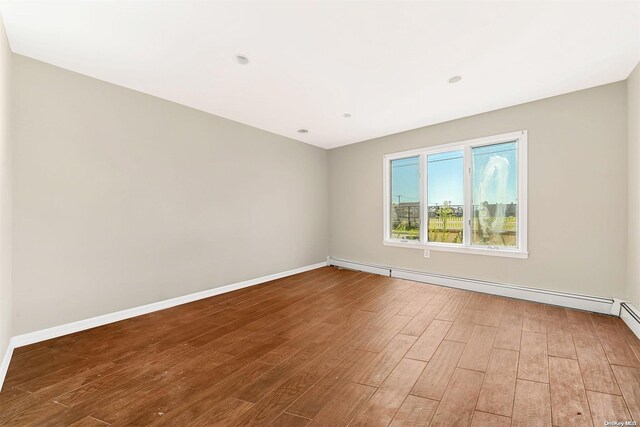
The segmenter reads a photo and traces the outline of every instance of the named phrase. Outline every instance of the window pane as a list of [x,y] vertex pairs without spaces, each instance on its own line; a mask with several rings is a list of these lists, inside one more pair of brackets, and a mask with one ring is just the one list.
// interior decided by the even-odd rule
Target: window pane
[[464,225],[463,221],[464,187],[464,151],[452,151],[427,156],[427,167],[428,205],[427,209],[428,227],[428,241],[458,244],[462,244]]
[[472,224],[472,245],[483,245],[517,247],[517,142],[511,142],[472,148],[472,163],[473,167],[472,186],[473,219]]
[[399,239],[416,240],[420,240],[420,177],[419,156],[395,160],[391,160],[391,238]]

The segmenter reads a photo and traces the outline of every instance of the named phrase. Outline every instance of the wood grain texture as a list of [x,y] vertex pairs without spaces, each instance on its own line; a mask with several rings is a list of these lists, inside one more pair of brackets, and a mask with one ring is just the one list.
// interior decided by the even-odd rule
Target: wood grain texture
[[535,426],[552,426],[549,385],[547,384],[523,380],[517,380],[513,414],[512,419],[512,426],[522,427]]
[[604,419],[622,421],[640,418],[640,368],[638,364],[640,342],[620,319],[550,306],[328,267],[16,349],[0,399],[0,425],[62,425],[85,426],[164,425],[222,426],[271,425],[285,426],[408,425],[510,425],[588,425],[602,425]]
[[469,297],[465,295],[454,295],[444,306],[436,317],[437,320],[441,320],[446,321],[453,322],[464,307]]
[[429,361],[432,356],[435,352],[447,333],[453,322],[438,320],[434,320],[411,348],[406,355],[407,358],[425,361]]
[[102,421],[90,416],[88,416],[72,424],[70,424],[70,426],[77,427],[103,427],[109,424],[105,423],[107,422]]
[[570,332],[562,331],[549,333],[547,335],[548,352],[549,356],[577,359],[575,348],[572,335]]
[[439,402],[434,400],[427,399],[416,396],[408,395],[402,405],[394,417],[390,425],[392,427],[406,427],[428,425],[433,417]]
[[579,335],[574,337],[574,340],[579,364],[584,384],[586,389],[603,393],[616,394],[621,394],[612,372],[611,367],[599,341],[595,339]]
[[548,383],[548,368],[547,339],[546,334],[534,332],[523,331],[522,335],[518,371],[518,378],[528,380]]
[[585,389],[582,380],[578,363],[576,360],[553,357],[549,357],[549,363],[550,381],[551,403],[554,425],[558,425],[592,426],[590,412]]
[[370,363],[366,364],[362,361],[358,362],[361,368],[357,375],[354,376],[353,381],[359,383],[376,387],[379,387],[389,374],[401,360],[417,339],[415,336],[398,334]]
[[445,337],[446,340],[467,343],[482,312],[477,310],[464,308],[457,317]]
[[508,417],[512,414],[513,403],[516,381],[518,362],[518,353],[511,350],[497,349],[496,347],[492,352],[484,379],[476,408],[481,411],[487,412]]
[[488,364],[496,333],[496,328],[479,325],[476,325],[467,344],[458,364],[458,367],[472,370],[485,371]]
[[309,424],[311,420],[300,417],[283,412],[272,422],[269,425],[276,427],[301,427],[305,426]]
[[358,415],[349,425],[354,426],[387,426],[393,419],[397,411],[401,406],[412,387],[426,365],[426,363],[420,361],[408,359],[403,359],[371,398],[363,407]]
[[497,415],[478,411],[476,411],[473,416],[471,427],[509,427],[511,424],[511,419],[507,417]]
[[252,404],[235,398],[230,398],[189,422],[189,426],[200,426],[223,425],[228,424],[239,417],[252,406]]
[[635,420],[640,420],[640,368],[627,367],[623,366],[612,366],[613,371],[621,390],[626,403],[631,414]]
[[522,329],[522,315],[518,313],[505,313],[502,318],[498,326],[494,347],[510,350],[518,351],[520,350]]
[[373,353],[357,350],[345,358],[335,368],[328,372],[325,376],[287,408],[287,412],[292,414],[311,419],[315,417],[328,403],[332,399],[336,392],[344,387],[348,383],[354,380],[354,376],[361,364],[371,365],[376,355]]
[[610,364],[635,367],[640,367],[640,362],[636,357],[634,352],[628,343],[624,335],[620,330],[617,323],[605,324],[601,323],[595,325],[598,336],[603,347]]
[[315,426],[343,426],[348,424],[355,416],[375,392],[376,388],[353,383],[347,383],[340,391],[336,393],[334,398],[315,416],[311,424]]
[[605,421],[616,421],[620,422],[631,421],[632,419],[624,400],[622,396],[618,396],[609,394],[587,391],[588,400],[592,414],[592,418],[594,426],[601,426],[605,425]]
[[483,380],[484,374],[480,372],[457,368],[454,373],[431,423],[432,426],[469,425],[471,421]]
[[411,393],[415,395],[435,400],[440,400],[444,394],[466,345],[458,342],[443,341],[412,389]]
[[422,308],[402,330],[401,333],[408,335],[418,336],[422,335],[422,334],[435,318],[439,312],[442,307],[438,306],[427,304]]

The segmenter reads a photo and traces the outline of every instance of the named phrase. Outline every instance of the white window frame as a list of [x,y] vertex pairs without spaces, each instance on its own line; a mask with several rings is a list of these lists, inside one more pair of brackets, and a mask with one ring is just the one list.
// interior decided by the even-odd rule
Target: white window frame
[[[514,132],[474,139],[411,150],[384,155],[383,164],[384,189],[383,194],[384,223],[383,228],[383,244],[388,246],[460,253],[518,258],[528,258],[527,234],[528,236],[527,219],[527,130]],[[518,222],[517,226],[518,246],[514,248],[497,246],[472,246],[470,241],[471,233],[471,207],[472,203],[471,180],[472,175],[471,150],[476,147],[503,143],[517,141],[517,165],[518,181],[517,196]],[[463,240],[462,244],[427,242],[427,230],[428,226],[425,221],[427,177],[425,166],[426,159],[428,155],[457,150],[464,150],[464,210],[463,217],[464,223]],[[391,238],[391,210],[390,167],[391,161],[419,155],[420,163],[420,241],[415,241]]]

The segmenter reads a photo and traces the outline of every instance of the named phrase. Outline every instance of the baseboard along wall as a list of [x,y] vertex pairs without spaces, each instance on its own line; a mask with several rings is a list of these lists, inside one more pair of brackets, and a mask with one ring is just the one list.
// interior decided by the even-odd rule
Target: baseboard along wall
[[7,372],[14,349],[20,347],[77,332],[161,310],[248,287],[327,266],[326,262],[317,263],[278,273],[244,281],[157,302],[115,312],[32,332],[12,337],[0,365],[0,391]]
[[420,282],[484,293],[577,309],[618,316],[620,312],[620,301],[614,298],[593,296],[534,288],[451,276],[414,271],[388,266],[375,265],[329,257],[327,263],[334,266]]
[[415,271],[386,266],[365,263],[328,257],[327,261],[328,265],[355,270],[443,286],[525,300],[593,312],[611,315],[620,317],[640,339],[640,311],[630,303],[616,298],[593,296],[498,283]]
[[640,338],[640,310],[631,304],[627,302],[622,302],[621,305],[620,317],[627,325],[636,336]]
[[592,296],[504,284],[414,271],[339,259],[328,257],[326,262],[314,264],[283,272],[220,287],[99,316],[24,334],[12,337],[0,365],[0,389],[5,378],[14,349],[23,346],[138,316],[267,282],[330,265],[343,268],[448,287],[496,295],[612,315],[619,316],[640,339],[640,311],[629,303],[613,298]]

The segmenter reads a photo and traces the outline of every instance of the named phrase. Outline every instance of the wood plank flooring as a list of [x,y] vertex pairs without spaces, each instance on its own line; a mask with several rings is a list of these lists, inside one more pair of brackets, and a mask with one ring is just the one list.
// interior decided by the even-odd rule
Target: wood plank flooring
[[557,426],[570,425],[603,426],[605,421],[640,421],[640,342],[618,318],[327,267],[17,349],[14,354],[0,398],[0,425],[69,425],[80,426],[133,425],[418,426],[503,426]]

